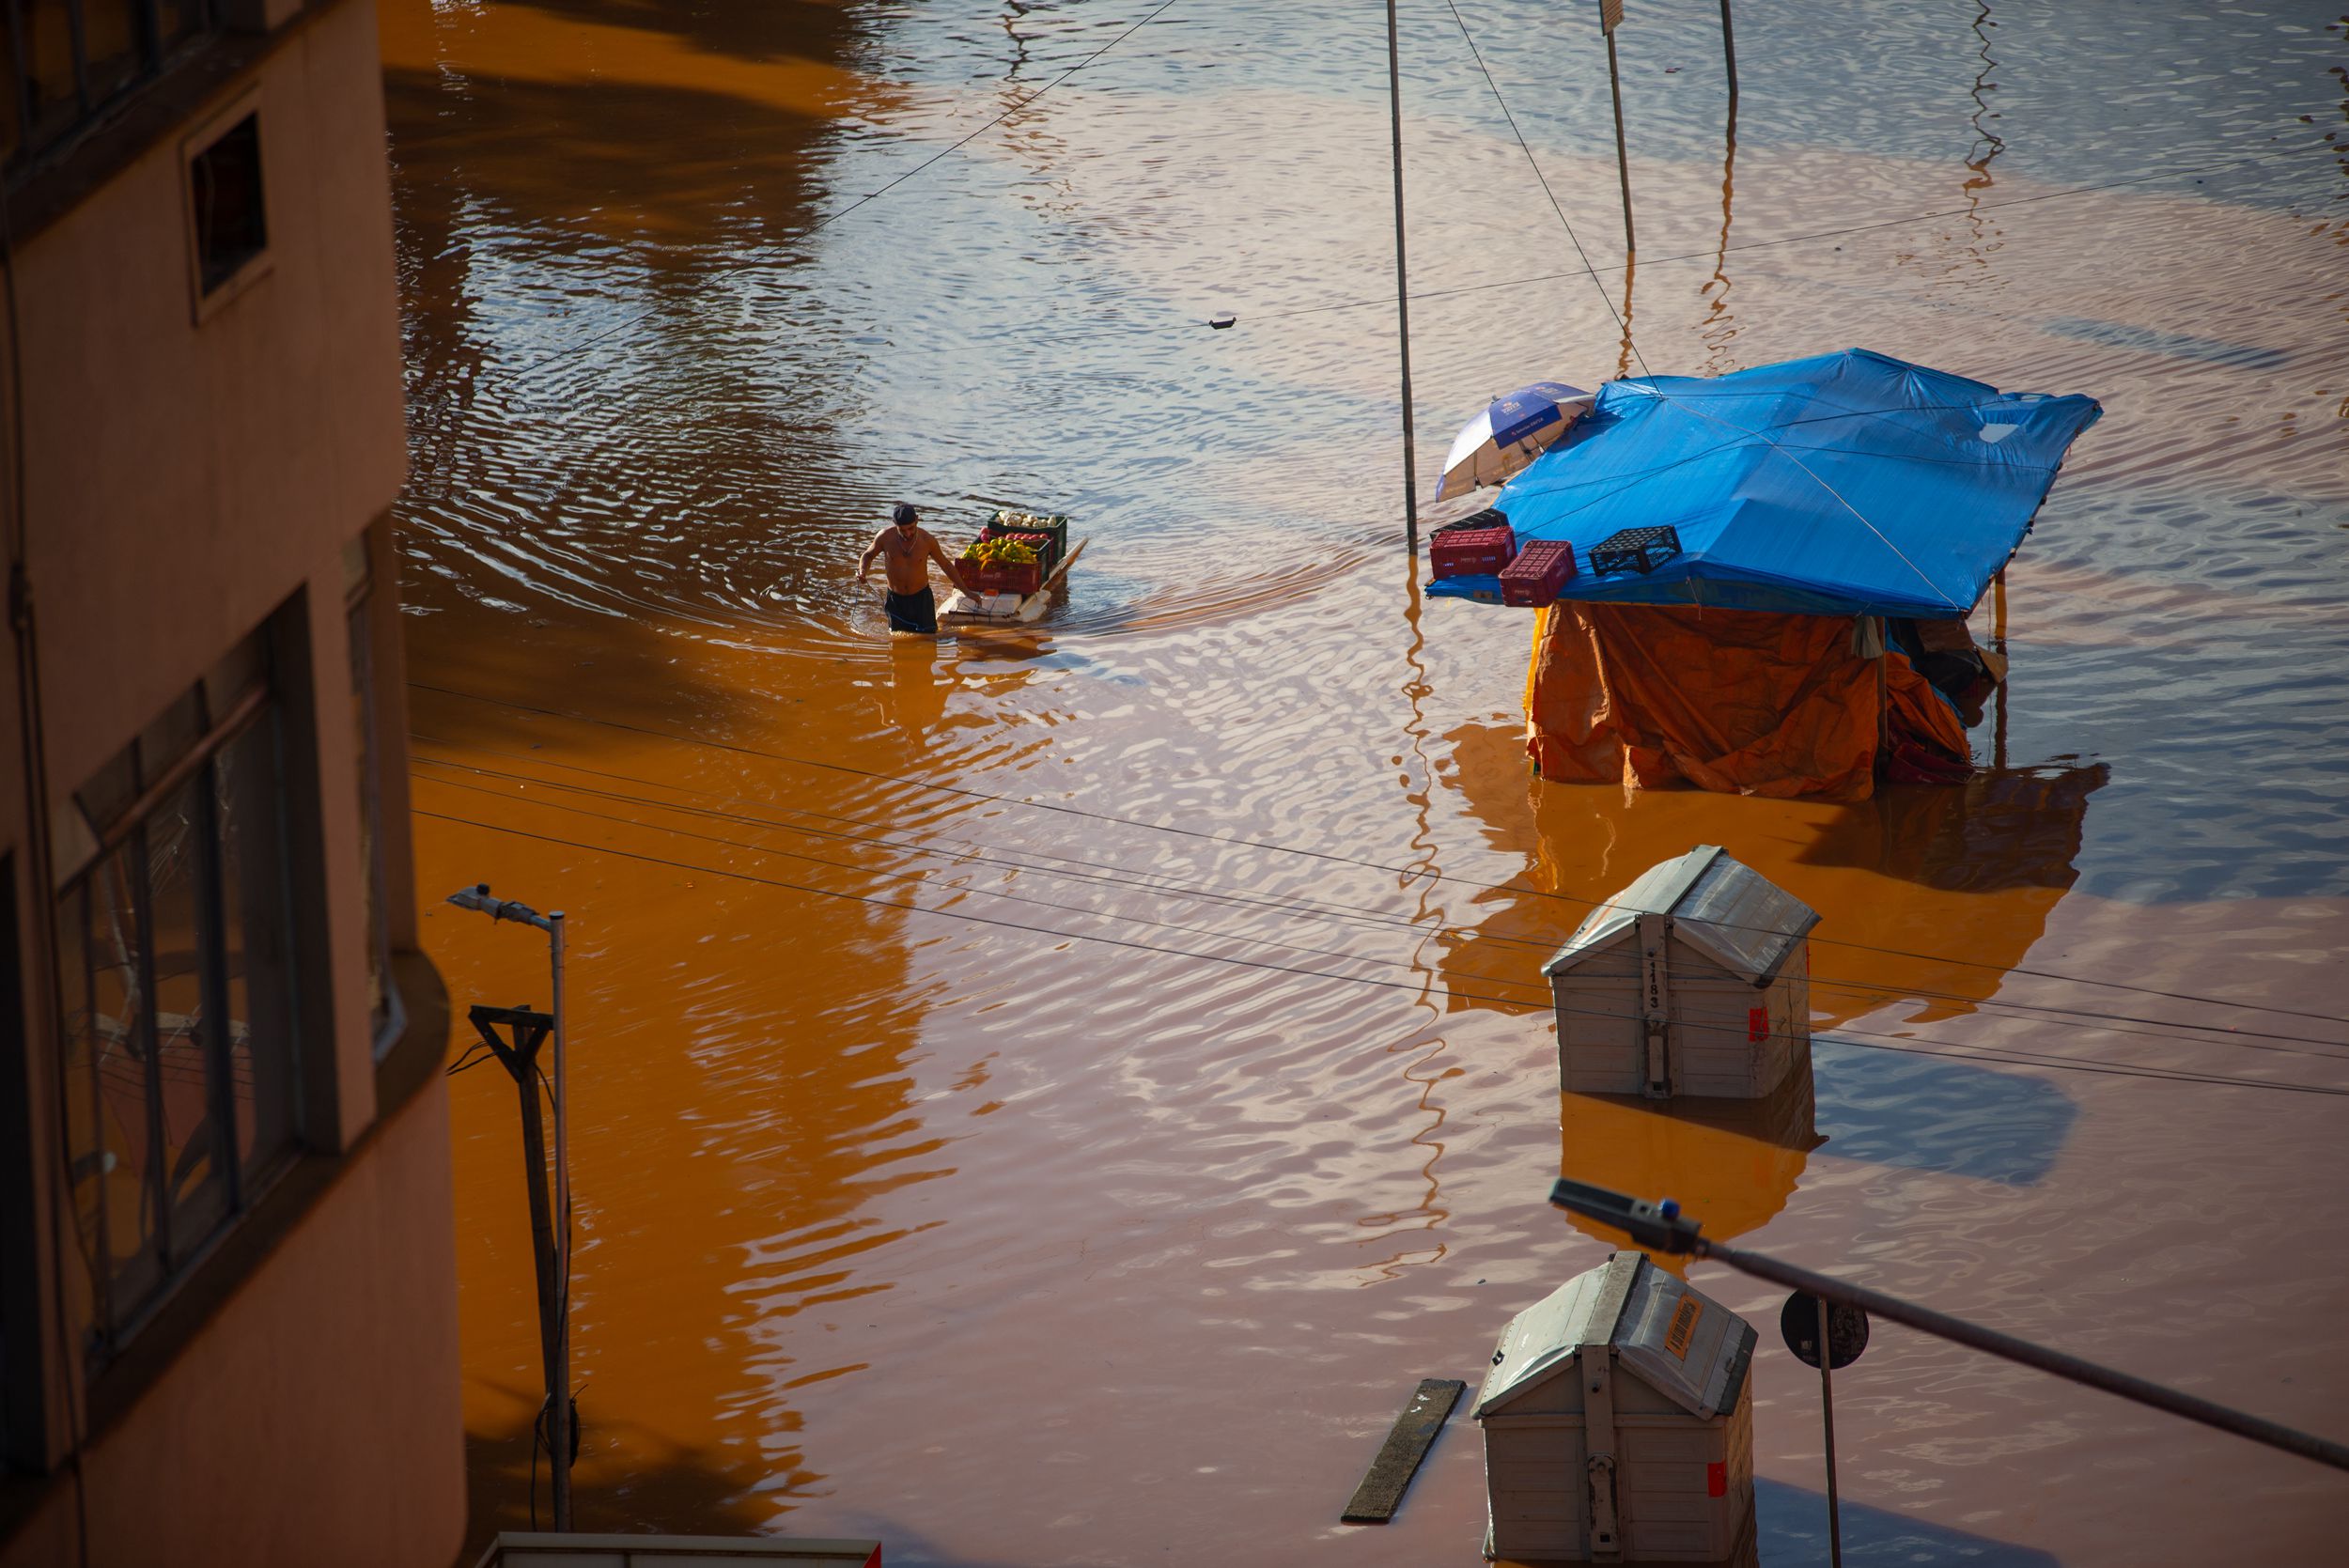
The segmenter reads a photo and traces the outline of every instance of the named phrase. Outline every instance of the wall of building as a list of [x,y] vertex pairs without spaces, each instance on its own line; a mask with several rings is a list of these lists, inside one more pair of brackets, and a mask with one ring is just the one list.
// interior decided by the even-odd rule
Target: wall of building
[[[315,0],[263,39],[229,40],[248,63],[208,83],[174,125],[48,215],[11,255],[23,428],[23,552],[34,602],[48,790],[62,801],[224,654],[290,602],[299,604],[301,695],[316,828],[294,868],[320,895],[327,1029],[299,1046],[319,1113],[304,1126],[308,1152],[189,1275],[117,1361],[86,1381],[42,1293],[17,1291],[0,1304],[12,1347],[37,1312],[47,1344],[32,1379],[8,1364],[8,1401],[40,1400],[45,1420],[8,1419],[12,1474],[0,1477],[0,1568],[84,1560],[96,1564],[447,1563],[462,1540],[464,1487],[446,1096],[436,1071],[446,1044],[446,1005],[428,966],[404,955],[412,1035],[380,1061],[367,1013],[367,897],[345,606],[348,546],[364,541],[371,565],[379,787],[394,945],[413,946],[398,617],[388,511],[405,474],[397,303],[375,19],[368,0]],[[34,940],[47,893],[35,884],[15,695],[16,646],[6,644],[8,762],[0,773],[0,850],[13,861],[25,982],[23,1082],[0,1083],[29,1117],[26,1201],[11,1204],[1,1272],[53,1274],[58,1225],[70,1251],[72,1218],[58,1203],[55,1023],[44,1002]],[[264,267],[201,303],[193,284],[184,159],[252,108],[259,112],[269,240]]]
[[[346,2],[297,20],[283,45],[102,188],[23,246],[16,259],[23,367],[29,566],[40,603],[50,753],[56,775],[77,783],[122,744],[124,715],[151,716],[197,672],[260,623],[303,578],[333,579],[342,544],[396,500],[405,469],[397,296],[381,81],[371,5]],[[191,290],[182,145],[239,115],[248,98],[259,108],[270,240],[268,272],[197,324]]]

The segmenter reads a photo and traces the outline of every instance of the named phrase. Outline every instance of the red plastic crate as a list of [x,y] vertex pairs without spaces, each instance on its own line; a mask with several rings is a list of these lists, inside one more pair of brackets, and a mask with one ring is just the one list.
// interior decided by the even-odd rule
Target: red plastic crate
[[1513,528],[1503,525],[1486,528],[1449,529],[1439,532],[1430,539],[1431,576],[1439,580],[1455,576],[1496,574],[1508,566],[1517,551]]
[[1573,546],[1563,540],[1530,540],[1499,575],[1503,605],[1537,608],[1553,602],[1565,583],[1576,574]]
[[987,565],[965,559],[956,562],[957,570],[967,587],[975,594],[1014,593],[1025,598],[1040,589],[1044,571],[1043,562],[1039,561],[1019,565]]

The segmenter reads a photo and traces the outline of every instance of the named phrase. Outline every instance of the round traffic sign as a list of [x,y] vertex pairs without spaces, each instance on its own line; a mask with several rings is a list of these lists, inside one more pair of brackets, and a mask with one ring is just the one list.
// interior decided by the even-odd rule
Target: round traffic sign
[[[1798,1290],[1790,1296],[1781,1312],[1781,1332],[1791,1353],[1808,1365],[1819,1367],[1819,1297]],[[1856,1306],[1830,1302],[1828,1307],[1828,1370],[1839,1370],[1859,1359],[1869,1341],[1870,1322],[1864,1311]]]

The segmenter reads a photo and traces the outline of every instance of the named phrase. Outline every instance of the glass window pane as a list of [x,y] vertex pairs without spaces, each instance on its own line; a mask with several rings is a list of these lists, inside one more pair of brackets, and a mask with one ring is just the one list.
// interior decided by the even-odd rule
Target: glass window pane
[[207,26],[205,0],[160,0],[157,8],[160,41],[166,48]]
[[206,892],[210,817],[200,778],[183,787],[146,822],[154,1006],[154,1048],[151,1060],[161,1102],[162,1143],[159,1164],[170,1212],[169,1251],[174,1264],[192,1254],[226,1216],[229,1197],[223,1159],[228,1141],[214,1113],[218,1106],[208,1038],[213,1019],[207,1006],[207,970],[217,958],[218,921]]
[[245,116],[190,162],[188,174],[196,229],[197,257],[203,290],[208,293],[226,283],[267,247],[266,202],[257,113]]
[[[225,958],[233,1086],[242,1170],[257,1175],[295,1145],[297,1093],[289,970],[290,938],[283,851],[283,823],[277,789],[273,717],[264,718],[217,755],[213,767],[221,815],[223,902],[226,912]],[[258,1182],[247,1180],[246,1192],[258,1191]]]
[[161,1235],[150,1176],[150,1078],[138,936],[138,915],[127,848],[105,858],[67,895],[60,915],[60,965],[65,1005],[68,1147],[77,1227],[89,1277],[87,1295],[108,1320],[119,1322],[140,1307],[162,1281]]
[[86,83],[93,106],[115,94],[140,70],[144,50],[135,0],[82,0]]
[[80,103],[75,76],[72,34],[68,0],[17,0],[25,50],[25,81],[31,101],[27,141],[36,146],[45,143],[78,116]]

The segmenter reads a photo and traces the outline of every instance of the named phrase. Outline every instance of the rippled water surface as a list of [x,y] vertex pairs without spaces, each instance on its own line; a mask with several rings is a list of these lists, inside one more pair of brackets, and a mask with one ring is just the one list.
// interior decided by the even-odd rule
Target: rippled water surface
[[[2103,400],[1980,631],[2007,638],[2010,696],[1976,735],[1977,782],[1841,807],[1535,784],[1519,747],[1528,618],[1420,594],[1404,545],[1384,12],[1361,4],[382,0],[414,459],[402,511],[420,879],[428,896],[476,880],[572,917],[582,1527],[882,1535],[893,1563],[1476,1562],[1484,1513],[1477,1433],[1455,1417],[1392,1528],[1334,1521],[1417,1378],[1478,1375],[1506,1318],[1608,1250],[1540,1202],[1560,1172],[1681,1200],[1709,1229],[2338,1436],[2349,1141],[2349,44],[2336,6],[1736,5],[1739,95],[1732,116],[1713,0],[1643,0],[1619,34],[1640,265],[1629,277],[1595,7],[1401,6],[1420,493],[1455,429],[1492,393],[1534,379],[1718,372],[1858,344],[1995,382]],[[1857,1561],[2319,1562],[2337,1547],[2349,1480],[1889,1328],[1836,1386],[1846,1537]],[[1817,908],[1814,1071],[1794,1094],[1736,1113],[1560,1097],[1540,965],[1590,901],[1697,843],[1721,844]],[[454,1080],[475,1529],[524,1522],[537,1359],[511,1090],[478,1073]],[[1090,549],[1036,627],[893,644],[853,561],[897,498],[957,542],[996,504],[1068,511]],[[1765,1327],[1756,1414],[1762,1562],[1826,1561],[1816,1385],[1773,1341],[1777,1295],[1705,1265],[1695,1277]],[[425,929],[458,1002],[543,1001],[539,948],[436,905]]]

